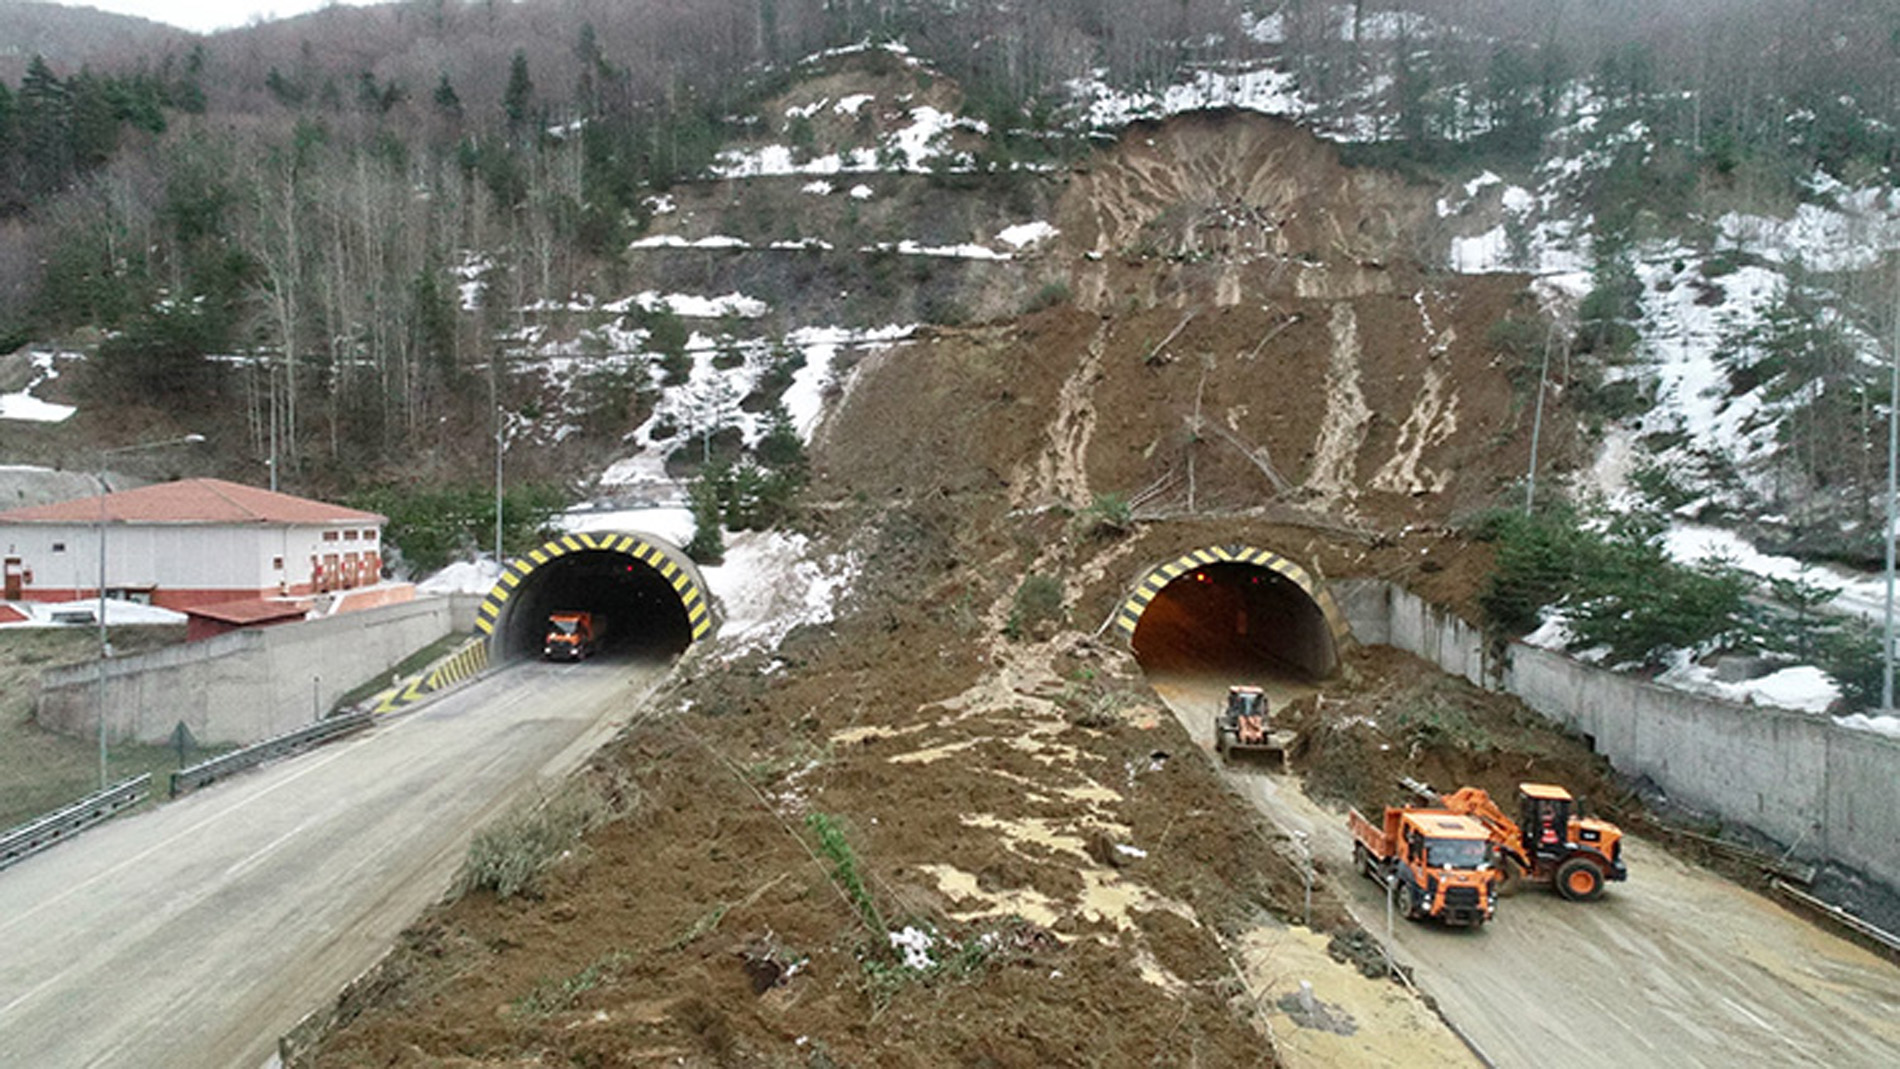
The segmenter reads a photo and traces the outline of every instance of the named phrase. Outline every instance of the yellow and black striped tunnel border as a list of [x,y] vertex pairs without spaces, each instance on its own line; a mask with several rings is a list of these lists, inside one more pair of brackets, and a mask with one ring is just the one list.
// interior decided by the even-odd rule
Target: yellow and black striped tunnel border
[[571,534],[546,542],[542,546],[508,562],[500,578],[479,607],[476,622],[478,631],[492,639],[504,614],[507,602],[527,578],[537,569],[571,553],[590,551],[621,553],[654,570],[674,588],[687,615],[692,641],[697,642],[711,629],[712,620],[705,589],[696,566],[681,548],[651,536],[625,533],[603,532],[588,534]]
[[396,712],[433,694],[450,689],[474,677],[490,666],[489,646],[485,638],[478,636],[413,678],[377,695],[374,701],[373,712],[379,715]]
[[1132,641],[1141,617],[1153,599],[1174,580],[1197,569],[1217,564],[1232,563],[1256,566],[1279,574],[1299,587],[1318,607],[1333,637],[1335,648],[1344,649],[1351,637],[1350,626],[1328,590],[1298,563],[1269,550],[1248,546],[1234,545],[1197,549],[1153,568],[1142,576],[1117,613],[1115,624],[1127,641]]

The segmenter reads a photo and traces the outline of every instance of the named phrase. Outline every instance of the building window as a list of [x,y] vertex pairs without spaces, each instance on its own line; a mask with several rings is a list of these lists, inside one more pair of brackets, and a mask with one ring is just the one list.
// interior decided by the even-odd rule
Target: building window
[[354,529],[343,531],[343,538],[346,540],[353,541],[358,539],[359,535],[358,531]]
[[338,531],[331,530],[323,532],[322,540],[328,542],[338,541]]
[[66,550],[66,544],[63,542],[56,542],[52,544],[51,551],[54,553],[64,553]]
[[279,556],[273,558],[272,568],[277,571],[282,571],[285,565],[283,557]]
[[377,532],[373,529],[363,530],[362,535],[363,539],[367,541],[374,541],[377,536]]

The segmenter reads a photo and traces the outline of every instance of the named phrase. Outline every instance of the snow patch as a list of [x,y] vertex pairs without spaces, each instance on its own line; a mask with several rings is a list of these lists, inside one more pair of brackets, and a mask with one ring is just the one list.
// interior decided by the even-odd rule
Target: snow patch
[[[0,604],[11,608],[25,619],[0,624],[0,628],[42,628],[84,626],[96,626],[100,603],[97,598],[64,602],[5,601]],[[110,626],[183,624],[187,618],[184,613],[129,601],[108,598],[105,603],[106,622]],[[71,619],[84,618],[84,624],[77,625],[60,620],[62,616]]]
[[0,420],[13,420],[25,422],[56,423],[65,421],[77,411],[76,407],[44,401],[31,394],[35,388],[58,377],[56,359],[75,355],[39,350],[28,353],[28,360],[37,373],[19,392],[0,395]]
[[1016,225],[1006,228],[997,235],[997,240],[1014,248],[1020,249],[1055,237],[1060,232],[1053,226],[1044,220]]
[[492,558],[485,557],[474,561],[455,562],[415,584],[417,592],[425,595],[444,596],[454,594],[487,594],[499,580],[502,569]]
[[691,542],[696,530],[696,525],[690,508],[657,506],[602,510],[586,507],[571,509],[561,514],[556,521],[562,531],[573,534],[609,532],[642,534],[660,538],[682,547]]
[[718,636],[723,659],[729,662],[751,651],[775,648],[791,630],[801,625],[829,623],[833,618],[836,601],[855,579],[859,566],[856,558],[842,555],[810,560],[811,540],[801,535],[772,531],[735,536],[727,547],[722,564],[700,568],[709,589],[720,599],[726,618]]

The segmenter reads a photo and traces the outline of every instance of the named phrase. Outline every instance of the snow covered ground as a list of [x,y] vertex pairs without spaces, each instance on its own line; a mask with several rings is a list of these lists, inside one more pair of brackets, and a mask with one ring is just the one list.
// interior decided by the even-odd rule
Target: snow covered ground
[[[99,601],[95,598],[68,602],[9,601],[0,603],[26,619],[0,623],[1,628],[97,626]],[[106,604],[107,626],[184,624],[187,618],[183,613],[128,601],[108,598]]]
[[36,388],[58,377],[56,361],[72,355],[45,351],[32,351],[28,355],[36,374],[20,391],[0,395],[0,420],[13,420],[29,422],[63,422],[77,411],[76,407],[43,401],[32,394]]
[[838,599],[849,588],[859,572],[857,560],[847,557],[812,558],[810,541],[803,536],[773,532],[737,534],[728,544],[723,564],[702,568],[702,573],[726,615],[719,635],[724,659],[729,661],[754,650],[774,648],[791,630],[801,625],[830,622]]

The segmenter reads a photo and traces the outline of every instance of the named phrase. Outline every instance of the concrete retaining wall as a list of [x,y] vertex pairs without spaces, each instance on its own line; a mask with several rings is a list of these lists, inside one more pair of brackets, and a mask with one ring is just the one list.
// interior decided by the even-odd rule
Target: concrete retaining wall
[[[409,602],[292,624],[241,631],[108,662],[104,686],[107,734],[111,741],[165,742],[181,720],[200,741],[242,744],[258,741],[309,723],[345,693],[384,674],[414,652],[452,632],[454,615],[450,598],[424,598]],[[42,675],[38,709],[40,724],[63,733],[92,739],[97,731],[100,687],[98,664],[51,670]]]
[[1806,860],[1837,860],[1896,887],[1900,880],[1900,740],[1841,727],[1827,716],[1738,704],[1677,691],[1585,665],[1563,655],[1514,642],[1494,653],[1478,629],[1400,588],[1376,580],[1334,583],[1333,593],[1361,642],[1392,645],[1431,661],[1477,685],[1514,694],[1540,714],[1583,735],[1624,775],[1647,777],[1677,801],[1766,834]]

